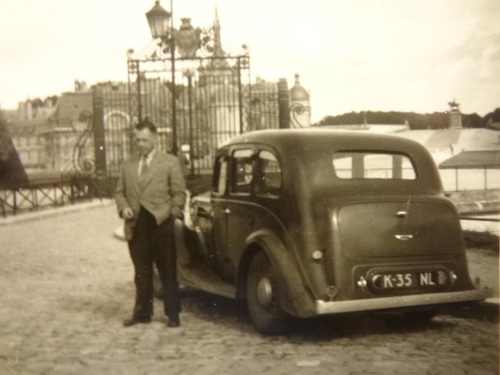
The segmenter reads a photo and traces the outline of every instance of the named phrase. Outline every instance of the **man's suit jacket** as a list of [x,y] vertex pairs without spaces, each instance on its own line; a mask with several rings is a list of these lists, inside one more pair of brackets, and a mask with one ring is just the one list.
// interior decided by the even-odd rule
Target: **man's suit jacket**
[[145,176],[139,180],[138,169],[140,160],[139,156],[133,156],[129,158],[123,163],[119,177],[115,194],[115,198],[119,215],[122,216],[122,211],[128,207],[132,208],[134,215],[134,219],[125,221],[124,233],[127,240],[132,238],[134,225],[141,206],[154,216],[158,225],[163,222],[171,216],[176,217],[180,216],[184,207],[186,196],[186,189],[183,175],[178,158],[172,155],[156,150],[150,163]]

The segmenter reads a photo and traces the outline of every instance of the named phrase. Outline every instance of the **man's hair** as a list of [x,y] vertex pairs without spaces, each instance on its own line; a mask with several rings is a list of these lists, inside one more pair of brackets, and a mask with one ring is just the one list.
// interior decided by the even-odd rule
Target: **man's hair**
[[149,118],[147,118],[142,121],[138,123],[135,127],[135,129],[139,131],[145,129],[149,129],[151,133],[156,134],[157,134],[157,129],[155,125],[151,122]]

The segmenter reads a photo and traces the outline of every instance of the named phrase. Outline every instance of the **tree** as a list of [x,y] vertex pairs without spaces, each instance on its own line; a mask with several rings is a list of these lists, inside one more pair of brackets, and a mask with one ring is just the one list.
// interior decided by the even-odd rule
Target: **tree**
[[483,119],[483,118],[476,113],[471,114],[463,116],[462,119],[462,127],[465,128],[483,128],[485,127],[485,123]]
[[3,115],[0,111],[0,187],[17,187],[28,182],[28,178],[15,148],[13,144],[7,128],[7,124]]
[[[326,116],[315,125],[356,125],[363,124],[366,117],[367,124],[376,124],[397,125],[404,124],[407,119],[411,130],[426,129],[444,129],[449,128],[450,124],[449,114],[446,112],[436,112],[428,114],[420,114],[412,112],[377,112],[368,111],[359,113],[353,112],[335,116]],[[475,113],[471,114],[462,114],[462,126],[465,128],[485,128],[489,122],[500,122],[500,108],[496,108],[494,112],[487,114],[483,119]]]
[[10,141],[10,137],[7,130],[7,125],[2,112],[0,112],[0,161],[6,161],[9,157],[12,151],[13,147]]
[[496,108],[493,112],[487,114],[484,118],[484,122],[483,126],[487,126],[489,125],[487,124],[500,122],[500,108]]

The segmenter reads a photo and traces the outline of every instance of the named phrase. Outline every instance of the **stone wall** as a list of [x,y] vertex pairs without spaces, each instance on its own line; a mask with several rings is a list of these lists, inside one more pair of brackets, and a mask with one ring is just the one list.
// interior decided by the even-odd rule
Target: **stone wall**
[[461,214],[475,214],[498,213],[500,212],[500,189],[495,189],[491,190],[477,190],[454,192],[447,195],[455,204],[460,215]]

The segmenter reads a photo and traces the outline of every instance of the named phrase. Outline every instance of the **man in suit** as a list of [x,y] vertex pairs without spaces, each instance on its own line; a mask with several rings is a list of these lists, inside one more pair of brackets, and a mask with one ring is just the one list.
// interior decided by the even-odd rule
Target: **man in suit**
[[118,212],[125,221],[124,230],[135,272],[136,298],[132,317],[122,322],[126,327],[141,323],[149,323],[153,314],[153,265],[156,264],[164,291],[164,312],[168,318],[167,327],[176,327],[180,325],[179,315],[181,308],[178,283],[176,273],[176,256],[174,238],[174,219],[181,216],[186,197],[186,189],[182,171],[177,157],[164,153],[156,148],[157,130],[154,124],[146,119],[138,124],[134,130],[136,146],[138,154],[130,157],[123,163],[115,194]]

